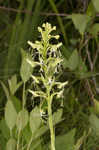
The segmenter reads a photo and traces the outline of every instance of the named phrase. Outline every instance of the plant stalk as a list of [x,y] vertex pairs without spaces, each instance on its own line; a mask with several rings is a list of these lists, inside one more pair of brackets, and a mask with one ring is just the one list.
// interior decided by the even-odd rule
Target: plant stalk
[[49,123],[50,132],[51,140],[51,150],[55,150],[55,135],[54,131],[53,122],[52,111],[51,104],[52,102],[50,101],[52,101],[50,97],[48,99],[48,109]]

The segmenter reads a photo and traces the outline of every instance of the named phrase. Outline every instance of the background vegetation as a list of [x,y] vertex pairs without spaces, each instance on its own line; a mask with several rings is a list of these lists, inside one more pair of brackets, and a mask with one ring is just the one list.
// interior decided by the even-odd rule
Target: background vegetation
[[[16,138],[19,142],[20,146],[16,148],[18,150],[22,148],[26,149],[25,145],[30,142],[31,133],[28,122],[24,127],[22,135],[19,140],[18,138],[16,129],[13,124],[14,120],[11,120],[11,113],[9,113],[9,110],[14,111],[12,104],[8,104],[9,94],[17,113],[20,112],[22,103],[22,98],[25,92],[26,100],[25,113],[29,113],[33,110],[37,112],[39,111],[40,101],[38,98],[34,98],[27,94],[27,90],[32,87],[31,80],[27,80],[25,90],[23,93],[24,86],[21,77],[20,73],[21,65],[23,61],[23,57],[21,53],[21,47],[28,53],[31,51],[27,43],[28,40],[35,42],[34,41],[40,38],[40,36],[37,30],[37,27],[42,25],[42,23],[46,22],[50,22],[54,27],[54,24],[57,28],[56,32],[60,35],[59,41],[63,43],[63,45],[61,48],[61,52],[64,60],[62,64],[62,69],[58,77],[58,80],[63,82],[68,81],[68,84],[65,88],[64,95],[64,99],[60,98],[59,100],[54,99],[52,106],[55,123],[56,145],[56,150],[70,150],[74,149],[79,150],[79,149],[86,150],[99,150],[99,81],[99,12],[99,0],[59,0],[61,1],[53,0],[12,0],[14,1],[8,0],[0,0],[0,149],[3,150],[7,149],[10,150],[14,150],[15,140]],[[40,150],[49,149],[49,145],[50,137],[49,130],[47,126],[48,116],[41,114],[37,122],[39,125],[39,119],[43,118],[42,119],[42,125],[37,127],[35,130],[35,134],[34,138],[31,143],[31,150]],[[36,119],[32,117],[33,123],[34,123]],[[45,103],[41,111],[45,108],[46,104]],[[12,123],[7,123],[9,119]],[[23,69],[27,69],[27,66]],[[9,147],[10,144],[13,147]],[[34,133],[34,127],[33,130]]]

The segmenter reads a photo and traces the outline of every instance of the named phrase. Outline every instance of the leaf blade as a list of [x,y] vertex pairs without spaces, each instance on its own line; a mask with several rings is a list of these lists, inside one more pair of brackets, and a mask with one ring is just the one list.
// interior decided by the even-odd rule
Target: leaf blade
[[8,126],[10,130],[12,130],[16,123],[17,113],[11,100],[8,100],[5,108],[5,119]]

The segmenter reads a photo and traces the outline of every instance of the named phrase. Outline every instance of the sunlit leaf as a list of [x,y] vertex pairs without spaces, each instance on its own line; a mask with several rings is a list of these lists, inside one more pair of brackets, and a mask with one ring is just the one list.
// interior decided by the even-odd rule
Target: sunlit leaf
[[17,79],[16,75],[13,75],[11,79],[8,80],[10,91],[12,95],[15,93],[15,88],[17,84]]
[[1,120],[0,121],[0,132],[1,132],[3,137],[7,140],[10,138],[10,131],[8,127],[4,118]]
[[13,96],[17,90],[22,84],[22,82],[19,82],[17,85],[17,79],[16,75],[13,75],[11,79],[8,80],[10,91],[10,92]]
[[22,110],[18,113],[16,125],[17,125],[17,129],[20,131],[24,129],[28,122],[28,111],[25,109]]
[[12,139],[8,139],[10,140],[8,141],[6,146],[6,150],[16,150],[16,143],[15,139],[11,138]]
[[32,134],[39,128],[41,123],[40,112],[38,108],[37,107],[33,109],[30,114],[30,128],[32,132]]
[[91,114],[89,118],[90,124],[92,128],[95,132],[98,137],[99,135],[99,118],[97,117],[95,116],[97,115]]
[[21,50],[22,54],[22,62],[20,71],[21,77],[23,81],[24,82],[28,81],[31,75],[33,70],[31,65],[27,62],[27,59],[32,60],[31,56],[27,54],[24,50]]
[[95,99],[94,100],[94,109],[96,114],[98,115],[99,113],[99,101]]
[[94,6],[97,12],[99,12],[99,0],[92,0]]
[[5,108],[5,119],[8,126],[10,130],[12,130],[16,123],[17,113],[13,104],[11,100],[8,100],[6,105]]
[[13,101],[13,104],[17,112],[18,113],[22,108],[20,99],[18,99],[18,98],[14,96],[10,96],[12,101]]

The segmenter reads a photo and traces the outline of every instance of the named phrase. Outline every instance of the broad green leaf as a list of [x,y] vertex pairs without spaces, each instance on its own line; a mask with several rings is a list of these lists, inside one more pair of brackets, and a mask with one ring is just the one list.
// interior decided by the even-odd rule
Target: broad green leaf
[[53,124],[56,124],[63,119],[61,118],[62,116],[63,110],[61,109],[58,110],[58,111],[53,114]]
[[20,131],[24,129],[28,122],[28,111],[26,109],[22,109],[24,110],[21,110],[18,114],[16,123],[18,131],[19,130]]
[[99,118],[97,117],[95,116],[97,115],[91,114],[89,119],[91,127],[92,127],[95,132],[98,137],[99,135]]
[[74,50],[70,57],[68,62],[68,66],[71,70],[75,70],[78,66],[79,62],[79,58],[77,50]]
[[95,23],[90,30],[90,32],[95,38],[99,32],[99,23]]
[[10,131],[6,123],[5,119],[1,119],[3,120],[0,120],[0,133],[1,131],[3,138],[4,136],[4,139],[8,140],[10,136]]
[[34,131],[37,131],[40,126],[41,122],[40,113],[39,109],[37,107],[33,109],[30,114],[30,128],[32,132],[32,134],[36,132]]
[[6,150],[16,150],[16,143],[15,139],[11,138],[12,139],[8,139],[10,140],[8,141],[6,146]]
[[17,84],[17,79],[16,75],[13,75],[11,79],[9,80],[8,81],[11,94],[14,95],[15,91],[15,88]]
[[36,139],[40,137],[46,133],[49,129],[48,126],[44,126],[44,124],[42,127],[38,129],[36,133],[34,138]]
[[96,12],[92,2],[91,0],[88,6],[87,11],[88,12],[86,12],[88,16],[93,17],[94,17]]
[[16,97],[14,96],[10,96],[14,106],[18,114],[19,110],[20,112],[22,108],[21,104],[21,101]]
[[96,10],[96,12],[99,12],[99,0],[92,0],[92,2]]
[[26,142],[26,143],[30,143],[29,142],[31,138],[32,134],[29,124],[29,121],[28,123],[24,129],[22,130],[22,134]]
[[74,140],[75,133],[75,129],[72,129],[72,130],[67,133],[68,134],[57,136],[56,139],[56,150],[74,150],[74,144],[75,138]]
[[31,65],[27,62],[27,58],[28,59],[32,61],[32,59],[30,55],[28,54],[23,50],[21,50],[22,54],[22,62],[20,72],[21,77],[23,81],[24,82],[28,81],[31,75],[33,70]]
[[0,132],[0,150],[5,150],[6,141],[2,134]]
[[17,113],[13,104],[11,100],[8,100],[6,105],[5,108],[5,120],[10,130],[12,130],[16,123]]
[[17,90],[22,84],[22,82],[19,82],[17,85],[17,79],[16,75],[13,75],[11,79],[9,80],[8,80],[10,91],[10,92],[13,96]]
[[74,22],[75,27],[80,33],[81,35],[84,34],[85,31],[89,21],[90,21],[90,17],[84,14],[72,14],[71,18],[72,17],[73,24]]

